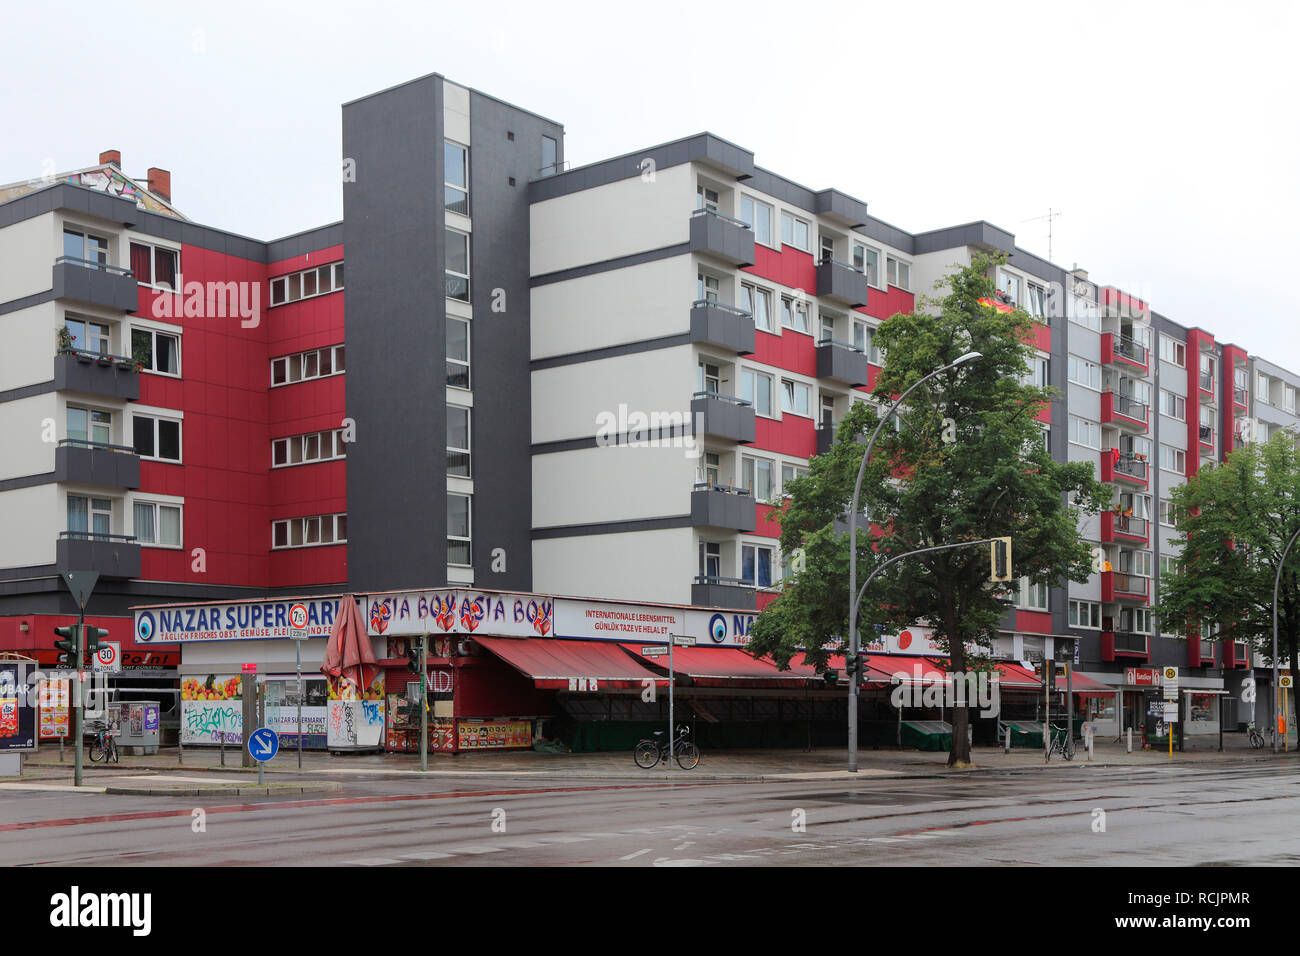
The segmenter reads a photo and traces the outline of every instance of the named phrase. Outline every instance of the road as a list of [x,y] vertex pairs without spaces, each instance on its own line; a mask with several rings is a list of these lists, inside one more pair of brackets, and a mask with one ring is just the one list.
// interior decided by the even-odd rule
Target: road
[[360,775],[335,792],[279,797],[158,797],[71,793],[0,792],[0,865],[329,865],[333,866],[544,865],[699,866],[720,865],[1177,865],[1292,865],[1300,860],[1300,834],[1292,824],[1300,807],[1300,772],[1287,766],[1207,768],[1069,767],[922,778],[827,779],[776,783],[591,781],[495,776],[421,778]]

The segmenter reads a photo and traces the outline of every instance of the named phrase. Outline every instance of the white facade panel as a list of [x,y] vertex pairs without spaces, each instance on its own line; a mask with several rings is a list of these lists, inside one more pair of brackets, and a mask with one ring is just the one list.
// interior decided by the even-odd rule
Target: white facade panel
[[689,449],[666,447],[634,447],[623,445],[533,455],[533,527],[538,528],[689,515],[691,508],[691,491],[695,480],[698,457],[689,457]]
[[689,604],[695,565],[693,531],[689,528],[593,535],[579,537],[534,540],[533,545],[534,590],[541,593],[574,594],[593,597],[681,604]]
[[54,213],[48,213],[10,225],[0,230],[0,262],[4,262],[4,268],[0,270],[0,304],[50,290],[52,290],[54,260],[62,255],[61,224]]
[[[0,318],[5,327],[4,346],[0,351],[0,391],[46,382],[53,378],[54,357],[58,347],[56,316],[58,312],[54,302],[47,302],[33,307],[12,312]],[[8,273],[0,272],[0,281]]]
[[[56,393],[50,392],[0,404],[0,435],[4,436],[5,452],[0,458],[0,480],[54,472],[55,465],[55,451],[58,440],[66,437],[66,412]],[[0,527],[9,528],[7,520],[0,520]]]
[[0,524],[4,529],[4,534],[0,534],[0,567],[21,567],[53,564],[56,559],[56,546],[58,532],[66,528],[66,506],[57,486],[51,483],[36,486],[0,492]]
[[444,130],[445,139],[467,146],[472,145],[470,141],[470,92],[467,88],[443,80]]

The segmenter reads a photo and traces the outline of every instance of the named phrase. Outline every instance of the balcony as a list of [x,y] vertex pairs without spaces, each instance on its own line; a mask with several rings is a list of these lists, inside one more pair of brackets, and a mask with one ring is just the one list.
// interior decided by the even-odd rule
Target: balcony
[[63,256],[55,260],[52,278],[53,298],[58,299],[69,299],[127,312],[135,312],[138,307],[138,291],[136,278],[130,270],[78,258]]
[[55,356],[54,369],[55,389],[87,393],[106,398],[130,401],[139,400],[139,373],[133,360],[127,357],[103,355],[82,350],[62,350]]
[[[1213,666],[1215,662],[1215,641],[1198,639],[1193,641],[1189,641],[1189,666]],[[1199,655],[1195,660],[1191,659],[1194,651]]]
[[754,264],[754,234],[751,228],[742,221],[708,209],[698,209],[691,215],[689,245],[689,251],[708,255],[724,261],[733,266],[749,266]]
[[76,439],[64,439],[59,442],[55,457],[55,482],[85,484],[118,488],[135,489],[140,487],[140,459],[132,447],[100,443]]
[[1101,598],[1103,603],[1127,602],[1146,603],[1149,579],[1120,570],[1102,571],[1102,591]]
[[1198,427],[1198,436],[1200,444],[1209,448],[1213,448],[1214,434],[1213,427],[1208,425],[1200,424]]
[[1148,462],[1133,455],[1121,453],[1116,457],[1111,449],[1102,453],[1101,460],[1101,482],[1106,483],[1116,483],[1127,484],[1145,488],[1148,480]]
[[748,401],[714,392],[698,392],[693,396],[691,406],[692,422],[702,422],[701,433],[706,436],[728,440],[743,444],[753,443],[756,435],[755,411]]
[[752,354],[755,346],[755,326],[752,313],[711,300],[700,300],[693,303],[690,315],[690,341],[720,347],[744,355]]
[[816,454],[821,455],[828,454],[834,443],[836,431],[838,423],[831,423],[823,422],[816,428]]
[[829,220],[852,229],[865,225],[868,220],[867,205],[861,201],[833,189],[825,189],[814,194],[814,213]]
[[867,385],[868,381],[868,362],[866,354],[849,344],[825,338],[818,342],[816,350],[817,376],[851,386]]
[[1244,408],[1248,408],[1248,392],[1246,388],[1242,387],[1234,387],[1233,392],[1233,398],[1234,404],[1238,405]]
[[74,531],[60,532],[56,548],[56,563],[59,571],[97,571],[102,577],[123,578],[139,577],[141,564],[141,548],[131,536]]
[[1101,423],[1111,424],[1134,431],[1147,432],[1149,425],[1149,407],[1124,394],[1108,391],[1102,393],[1101,412]]
[[851,307],[866,306],[868,293],[868,281],[866,275],[850,264],[825,256],[816,267],[816,292],[818,296],[825,297]]
[[1149,520],[1111,511],[1102,512],[1101,539],[1103,543],[1121,542],[1126,543],[1139,543],[1144,545],[1148,543]]
[[697,576],[692,585],[691,599],[692,605],[701,607],[730,608],[741,610],[757,610],[756,590],[752,584],[741,579],[712,576]]
[[750,490],[703,483],[697,483],[692,491],[691,504],[692,525],[696,526],[722,528],[744,532],[754,532],[756,525],[756,515],[755,500]]
[[1149,369],[1149,354],[1148,349],[1128,336],[1118,333],[1102,333],[1101,342],[1101,359],[1103,364],[1117,365],[1122,367],[1140,369],[1145,377]]
[[1129,655],[1146,657],[1148,654],[1149,636],[1145,634],[1120,630],[1113,633],[1113,642],[1114,652],[1118,655]]

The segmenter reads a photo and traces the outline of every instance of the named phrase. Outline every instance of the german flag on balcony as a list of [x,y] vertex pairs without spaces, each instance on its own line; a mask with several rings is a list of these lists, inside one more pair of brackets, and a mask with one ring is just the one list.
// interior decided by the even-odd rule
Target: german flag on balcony
[[1009,304],[1007,299],[1002,293],[998,293],[996,298],[985,297],[978,300],[980,304],[1003,313],[1011,313],[1015,311],[1014,305]]

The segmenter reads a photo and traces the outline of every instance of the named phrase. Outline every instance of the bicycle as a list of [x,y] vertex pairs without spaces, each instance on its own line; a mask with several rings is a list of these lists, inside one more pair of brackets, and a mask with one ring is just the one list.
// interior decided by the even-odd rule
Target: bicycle
[[95,724],[89,728],[94,735],[88,751],[89,759],[93,762],[101,760],[106,764],[111,760],[115,763],[120,763],[120,756],[115,743],[115,733],[110,730],[108,724]]
[[1070,761],[1075,755],[1075,748],[1072,736],[1063,728],[1051,725],[1052,734],[1046,758],[1049,762],[1053,753],[1059,753],[1065,760]]
[[1253,749],[1261,749],[1265,743],[1265,738],[1256,728],[1253,721],[1248,724],[1248,737],[1250,745]]
[[[634,750],[634,760],[639,768],[650,769],[658,764],[669,760],[669,747],[661,741],[665,731],[654,731],[654,739],[641,739]],[[700,754],[697,746],[687,739],[690,733],[688,726],[682,725],[677,728],[678,735],[672,744],[672,754],[681,768],[687,770],[693,769],[698,765]]]

